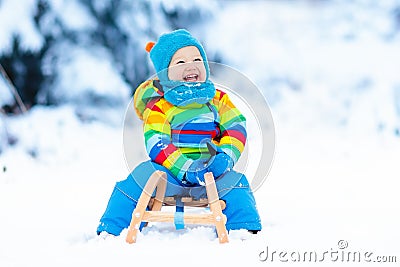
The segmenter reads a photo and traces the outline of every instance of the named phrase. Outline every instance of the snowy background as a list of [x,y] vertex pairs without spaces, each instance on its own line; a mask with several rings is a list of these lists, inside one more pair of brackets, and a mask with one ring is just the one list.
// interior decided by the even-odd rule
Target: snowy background
[[[399,243],[400,111],[400,2],[395,0],[311,1],[184,1],[158,1],[0,0],[0,62],[12,80],[29,111],[21,115],[6,79],[0,77],[0,231],[0,266],[105,266],[146,264],[172,266],[237,265],[256,266],[291,264],[301,266],[310,264],[295,262],[287,256],[288,262],[280,262],[279,257],[262,262],[259,255],[262,251],[295,252],[316,251],[321,259],[323,251],[372,252],[371,261],[376,260],[375,256],[397,256],[397,265],[400,260]],[[175,231],[172,225],[152,225],[139,234],[137,245],[127,245],[123,236],[104,240],[95,237],[95,230],[115,182],[125,178],[128,173],[123,151],[123,125],[130,98],[137,85],[152,74],[152,68],[143,47],[147,41],[156,39],[159,34],[178,27],[186,27],[203,42],[211,61],[222,62],[239,70],[257,84],[269,103],[274,118],[276,141],[274,163],[266,181],[255,193],[264,228],[260,234],[252,237],[241,231],[230,232],[230,244],[220,246],[211,227],[190,227],[182,231]],[[128,122],[137,146],[134,154],[138,163],[145,159],[139,120],[132,119]],[[330,257],[316,266],[342,266],[340,259],[334,263]],[[338,247],[338,240],[348,241],[348,247],[342,251]],[[251,134],[249,143],[256,141]]]

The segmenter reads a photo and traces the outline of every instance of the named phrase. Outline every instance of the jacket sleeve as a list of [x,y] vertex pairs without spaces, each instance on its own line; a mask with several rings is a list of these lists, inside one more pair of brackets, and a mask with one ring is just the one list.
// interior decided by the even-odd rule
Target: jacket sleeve
[[222,150],[224,152],[231,157],[235,164],[237,162],[242,152],[243,152],[247,137],[246,124],[246,119],[230,100],[227,94],[226,94],[221,91],[217,91],[217,108],[220,119],[219,124],[221,132],[221,138],[219,142],[219,146]]
[[151,106],[148,106],[144,112],[143,116],[144,126],[144,137],[146,150],[151,160],[167,168],[174,175],[181,180],[189,167],[192,164],[193,160],[186,157],[181,152],[172,142],[171,137],[171,130],[169,121],[167,120],[167,116],[164,110],[167,103],[162,99]]

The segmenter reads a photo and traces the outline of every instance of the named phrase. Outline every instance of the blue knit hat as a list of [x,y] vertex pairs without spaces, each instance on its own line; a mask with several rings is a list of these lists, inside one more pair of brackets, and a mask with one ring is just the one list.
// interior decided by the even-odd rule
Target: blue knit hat
[[187,30],[183,29],[179,29],[168,33],[166,33],[160,36],[157,42],[158,43],[150,42],[146,45],[146,51],[150,52],[150,57],[152,61],[160,81],[168,81],[168,67],[173,56],[178,50],[184,47],[189,46],[193,46],[197,47],[203,59],[206,71],[206,81],[209,77],[209,67],[207,59],[206,54],[203,47],[198,40],[193,37]]

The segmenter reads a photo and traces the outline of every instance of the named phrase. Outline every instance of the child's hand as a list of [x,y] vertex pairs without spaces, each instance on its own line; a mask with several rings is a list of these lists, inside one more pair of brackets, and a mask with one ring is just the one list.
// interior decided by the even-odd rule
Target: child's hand
[[222,152],[217,154],[211,158],[208,167],[207,166],[208,171],[212,172],[215,178],[219,177],[220,176],[233,167],[233,161],[227,154]]
[[190,183],[192,184],[205,185],[204,174],[208,171],[206,167],[208,159],[197,159],[191,164],[188,170],[185,174],[184,179]]

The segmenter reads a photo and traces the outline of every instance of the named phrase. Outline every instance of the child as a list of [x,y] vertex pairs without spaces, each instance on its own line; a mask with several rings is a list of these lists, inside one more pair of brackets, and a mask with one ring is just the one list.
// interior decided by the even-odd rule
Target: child
[[254,197],[246,177],[232,169],[243,151],[246,140],[245,118],[233,104],[225,93],[215,88],[213,83],[209,80],[210,73],[207,58],[203,47],[188,31],[181,29],[160,36],[156,44],[148,43],[146,47],[157,73],[158,79],[146,81],[137,88],[134,97],[134,104],[137,114],[144,124],[145,147],[151,160],[139,164],[125,180],[116,183],[104,214],[97,229],[98,235],[103,232],[114,235],[119,235],[123,229],[129,226],[133,210],[150,175],[157,169],[167,173],[168,181],[166,196],[189,196],[197,199],[206,197],[203,175],[207,172],[213,172],[220,199],[226,201],[226,208],[222,211],[227,217],[226,230],[246,229],[255,234],[262,228]]

